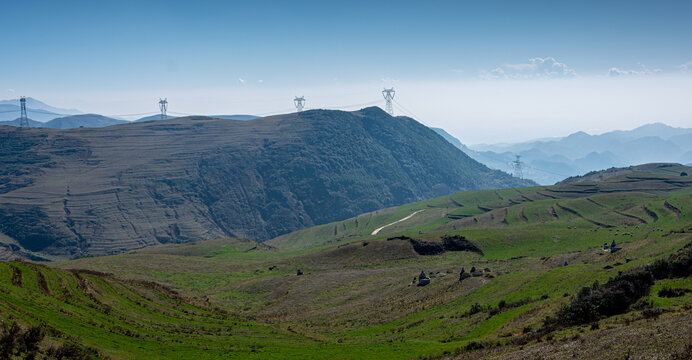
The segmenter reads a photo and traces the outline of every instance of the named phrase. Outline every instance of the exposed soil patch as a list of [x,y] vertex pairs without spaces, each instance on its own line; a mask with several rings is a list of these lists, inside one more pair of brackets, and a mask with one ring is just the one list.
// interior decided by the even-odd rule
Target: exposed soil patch
[[668,209],[672,211],[676,214],[677,218],[679,219],[681,215],[681,211],[677,208],[669,203],[668,201],[664,201],[664,206]]
[[22,273],[20,269],[14,266],[11,266],[12,270],[12,283],[13,285],[18,287],[22,287]]
[[45,278],[41,271],[38,269],[36,269],[37,283],[37,285],[40,291],[45,295],[50,296],[51,294]]
[[564,206],[558,203],[555,204],[559,207],[559,208],[576,216],[595,225],[607,228],[611,228],[615,226],[607,224],[598,221],[587,218],[582,215],[575,210]]
[[647,214],[649,216],[653,219],[653,222],[657,222],[659,218],[657,214],[653,211],[645,206],[643,208],[644,210]]
[[642,224],[646,224],[649,223],[645,220],[637,216],[629,214],[613,209],[610,208],[597,202],[590,198],[585,199],[591,203],[599,207],[613,212],[619,215],[633,219],[641,223]]

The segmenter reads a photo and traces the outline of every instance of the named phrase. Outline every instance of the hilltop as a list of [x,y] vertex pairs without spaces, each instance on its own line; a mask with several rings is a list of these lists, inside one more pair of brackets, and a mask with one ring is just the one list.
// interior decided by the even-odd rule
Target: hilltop
[[[498,358],[624,358],[633,354],[643,357],[685,358],[689,353],[692,332],[690,264],[692,257],[692,178],[680,175],[691,168],[673,164],[652,164],[616,173],[604,180],[542,187],[460,192],[383,211],[370,217],[370,225],[360,225],[368,214],[329,226],[325,232],[306,228],[301,246],[282,241],[279,249],[245,239],[220,239],[180,245],[160,245],[111,256],[91,257],[41,266],[13,261],[0,267],[0,318],[49,329],[43,350],[55,343],[76,346],[76,350],[97,355],[137,359],[174,355],[179,358],[277,358],[362,359],[438,358],[473,359]],[[353,231],[364,230],[362,236],[325,243],[323,237],[333,231]],[[423,270],[431,280],[427,286],[417,286],[417,275]],[[461,268],[466,272],[469,276],[459,281]],[[415,209],[425,210],[405,220]]]
[[527,186],[531,183],[485,167],[466,156],[428,128],[408,117],[391,117],[379,108],[368,108],[353,112],[315,110],[244,121],[195,117],[70,130],[0,128],[3,149],[0,159],[0,229],[4,243],[15,247],[14,252],[53,258],[113,253],[163,243],[178,243],[233,236],[263,241],[302,228],[348,218],[366,212],[464,190]]

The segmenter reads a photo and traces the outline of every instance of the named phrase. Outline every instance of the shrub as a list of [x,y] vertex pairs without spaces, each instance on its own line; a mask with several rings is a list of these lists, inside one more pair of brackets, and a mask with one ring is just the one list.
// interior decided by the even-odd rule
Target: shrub
[[654,318],[652,319],[657,319],[663,312],[663,310],[661,309],[646,309],[642,311],[642,318],[649,319]]
[[506,301],[505,300],[501,300],[498,304],[497,308],[498,307],[500,309],[504,308],[506,304]]
[[484,310],[484,308],[478,303],[473,303],[470,308],[469,313],[471,315],[475,314]]
[[673,288],[665,287],[658,292],[658,296],[667,298],[678,297],[682,296],[689,292],[690,292],[690,290],[685,288]]
[[50,348],[47,352],[48,357],[52,359],[86,360],[91,358],[85,351],[85,350],[74,344],[70,343],[71,344],[63,344],[58,347],[54,347]]
[[15,356],[23,358],[32,359],[37,355],[39,343],[44,339],[44,333],[41,327],[36,326],[23,330],[19,326],[16,322],[8,323],[3,322],[0,328],[0,358],[5,359],[13,358]]

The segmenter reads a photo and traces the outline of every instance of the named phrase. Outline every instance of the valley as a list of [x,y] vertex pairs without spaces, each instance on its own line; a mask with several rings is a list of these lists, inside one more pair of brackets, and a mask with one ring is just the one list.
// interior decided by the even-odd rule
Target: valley
[[[96,357],[147,358],[156,353],[175,354],[180,358],[394,358],[475,358],[540,356],[546,358],[579,357],[606,358],[623,357],[630,351],[623,338],[636,342],[637,356],[663,352],[667,358],[684,357],[689,348],[691,292],[675,297],[662,296],[662,288],[692,288],[690,277],[658,276],[643,300],[596,321],[550,328],[546,319],[577,298],[584,288],[665,261],[689,261],[692,237],[692,178],[679,175],[691,168],[672,164],[649,164],[618,172],[575,178],[556,186],[463,192],[362,215],[348,220],[304,229],[261,243],[239,238],[228,238],[177,245],[161,245],[110,256],[88,257],[43,265],[13,262],[2,264],[0,317],[50,327],[52,341],[73,342]],[[655,348],[645,345],[654,329],[666,329]],[[417,286],[416,279],[422,269],[431,279],[429,286]],[[473,266],[477,275],[458,281],[461,267],[468,273]],[[615,240],[618,251],[603,251]],[[415,216],[386,227],[421,209]],[[587,340],[595,346],[577,346]]]

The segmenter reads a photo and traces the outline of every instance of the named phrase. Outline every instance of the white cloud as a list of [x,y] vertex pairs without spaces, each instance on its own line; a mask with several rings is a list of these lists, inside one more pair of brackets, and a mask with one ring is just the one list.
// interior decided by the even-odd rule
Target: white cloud
[[397,83],[401,80],[392,78],[386,77],[388,78],[381,78],[380,81],[382,83],[390,84],[393,83]]
[[682,72],[687,72],[688,70],[692,70],[692,61],[685,63],[680,65],[679,67]]
[[11,89],[7,89],[8,92],[13,93],[15,92],[15,89],[9,88]]
[[460,69],[451,69],[451,72],[455,73],[460,74],[464,73],[464,70]]
[[242,78],[238,78],[239,83],[241,84],[245,84],[246,80]]
[[264,83],[263,82],[263,81],[264,80],[260,79],[256,81],[260,84]]
[[542,58],[538,57],[529,59],[529,63],[510,64],[506,64],[489,71],[481,70],[479,74],[481,78],[488,79],[496,79],[500,78],[513,79],[540,78],[561,78],[574,77],[577,75],[574,69],[572,69],[564,63],[558,61],[552,57],[548,57]]
[[620,69],[616,67],[611,67],[608,71],[607,75],[611,77],[630,76],[643,76],[648,75],[657,74],[662,72],[662,70],[657,68],[652,70],[648,68],[648,67],[641,63],[637,63],[642,68],[638,70],[632,70]]

